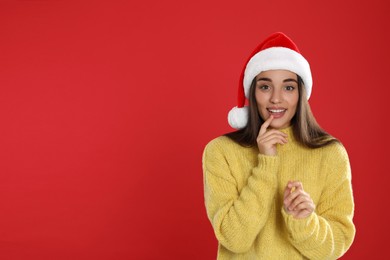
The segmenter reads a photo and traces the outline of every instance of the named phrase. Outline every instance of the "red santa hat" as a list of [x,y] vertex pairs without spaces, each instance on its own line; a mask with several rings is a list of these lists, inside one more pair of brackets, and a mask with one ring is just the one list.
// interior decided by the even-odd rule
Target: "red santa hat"
[[243,128],[247,125],[248,119],[248,108],[245,104],[245,99],[249,97],[249,89],[254,78],[263,71],[272,70],[288,70],[297,74],[302,78],[308,99],[310,96],[312,88],[312,79],[310,67],[308,62],[301,54],[294,42],[284,34],[280,32],[275,32],[266,39],[253,51],[241,73],[238,91],[238,104],[228,113],[228,121],[230,126],[237,129]]

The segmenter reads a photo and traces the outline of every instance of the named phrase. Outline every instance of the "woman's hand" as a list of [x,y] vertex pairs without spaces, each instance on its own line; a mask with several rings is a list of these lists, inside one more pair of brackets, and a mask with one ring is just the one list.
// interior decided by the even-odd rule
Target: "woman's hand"
[[259,151],[261,154],[273,156],[277,154],[276,148],[276,144],[283,144],[287,143],[287,134],[275,129],[267,130],[273,119],[273,118],[272,114],[262,125],[260,128],[259,133],[256,140],[258,145]]
[[309,194],[303,190],[303,186],[301,182],[293,181],[289,181],[285,189],[284,196],[284,210],[289,214],[294,215],[292,216],[299,219],[307,217],[314,211],[315,207],[314,203]]

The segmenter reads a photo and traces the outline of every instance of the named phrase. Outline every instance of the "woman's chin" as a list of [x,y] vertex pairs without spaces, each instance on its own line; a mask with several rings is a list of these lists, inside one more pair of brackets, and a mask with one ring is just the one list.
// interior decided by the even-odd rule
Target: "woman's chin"
[[290,122],[278,122],[274,120],[273,120],[270,125],[271,128],[275,129],[279,130],[277,129],[282,129],[286,128],[290,126]]

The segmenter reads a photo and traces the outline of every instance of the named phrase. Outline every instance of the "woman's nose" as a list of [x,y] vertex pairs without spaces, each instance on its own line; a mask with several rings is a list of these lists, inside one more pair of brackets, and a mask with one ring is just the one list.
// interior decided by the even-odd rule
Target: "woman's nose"
[[279,103],[281,99],[280,92],[276,90],[275,89],[272,93],[270,101],[275,104],[275,103]]

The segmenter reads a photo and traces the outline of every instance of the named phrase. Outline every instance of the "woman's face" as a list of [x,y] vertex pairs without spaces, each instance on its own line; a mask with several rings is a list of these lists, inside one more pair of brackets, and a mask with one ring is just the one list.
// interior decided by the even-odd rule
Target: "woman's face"
[[256,82],[255,97],[259,114],[265,122],[272,114],[274,118],[272,121],[270,126],[275,129],[282,129],[290,126],[292,119],[296,112],[299,97],[298,84],[298,78],[295,73],[285,70],[271,70],[262,72],[256,76]]

